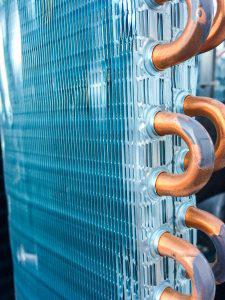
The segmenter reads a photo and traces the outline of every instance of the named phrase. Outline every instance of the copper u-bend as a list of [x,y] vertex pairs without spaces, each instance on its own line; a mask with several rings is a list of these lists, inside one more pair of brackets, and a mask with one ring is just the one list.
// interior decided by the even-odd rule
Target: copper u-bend
[[155,188],[158,195],[163,196],[173,196],[177,197],[188,196],[197,192],[207,183],[211,176],[214,168],[214,151],[212,142],[207,132],[201,124],[192,118],[181,114],[173,113],[164,111],[160,111],[154,117],[153,125],[156,133],[161,136],[170,135],[178,135],[184,140],[189,148],[190,160],[187,168],[183,174],[173,174],[165,172],[160,173],[156,179]]
[[[197,116],[202,116],[207,118],[211,120],[215,127],[217,134],[217,138],[215,146],[215,164],[214,171],[219,170],[225,167],[225,105],[218,101],[210,98],[204,97],[197,97],[189,95],[185,97],[183,104],[183,110],[185,114],[192,117]],[[186,156],[185,167],[186,167],[188,163],[188,155]]]
[[214,299],[215,292],[215,288],[214,277],[211,269],[208,263],[205,258],[200,252],[197,248],[180,238],[174,236],[167,232],[162,234],[159,240],[158,245],[158,253],[162,256],[170,257],[175,260],[183,266],[192,283],[192,295],[185,295],[178,292],[169,287],[164,290],[161,295],[160,300],[210,300]]
[[217,10],[213,23],[212,27],[204,45],[200,48],[200,53],[202,53],[211,50],[216,47],[220,44],[225,40],[225,1],[223,0],[217,0]]
[[[217,0],[217,9],[216,14],[214,18],[212,27],[208,36],[205,42],[200,48],[199,52],[202,53],[209,51],[221,44],[225,39],[225,1],[223,0]],[[169,0],[155,0],[156,5],[162,5],[165,3],[171,1]]]
[[[183,62],[189,59],[198,53],[201,47],[202,47],[206,40],[211,28],[213,17],[213,0],[185,0],[187,5],[188,11],[188,21],[186,26],[182,34],[174,41],[170,43],[160,44],[155,45],[152,51],[151,55],[153,64],[156,70],[161,71],[165,69]],[[156,4],[161,5],[168,1],[158,0],[154,0]],[[149,57],[148,52],[145,57]]]
[[215,278],[217,284],[225,282],[225,224],[220,220],[218,218],[207,212],[199,209],[191,205],[187,210],[185,216],[185,223],[188,227],[197,229],[203,232],[208,235],[211,239],[215,247],[217,256],[215,261],[212,266],[212,268]]

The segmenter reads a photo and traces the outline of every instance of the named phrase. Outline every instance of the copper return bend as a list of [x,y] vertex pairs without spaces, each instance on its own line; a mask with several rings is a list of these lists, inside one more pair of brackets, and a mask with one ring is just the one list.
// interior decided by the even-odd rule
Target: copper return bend
[[[159,44],[154,47],[152,51],[152,62],[157,71],[161,71],[165,69],[183,62],[196,55],[204,44],[210,31],[214,15],[213,14],[213,0],[185,0],[187,5],[188,13],[188,19],[187,24],[182,34],[174,41],[170,43]],[[163,4],[168,1],[159,0],[155,0],[155,4],[159,5]],[[148,1],[145,0],[147,4]]]
[[192,282],[192,295],[184,295],[176,291],[169,287],[164,290],[161,295],[160,300],[213,300],[215,293],[215,288],[214,277],[211,269],[208,263],[204,257],[197,248],[180,238],[174,236],[167,232],[162,234],[159,240],[158,245],[158,253],[162,256],[166,256],[171,258],[175,260],[183,266]]
[[208,235],[211,239],[215,247],[216,251],[217,257],[215,261],[212,266],[212,268],[217,284],[221,284],[221,283],[225,282],[225,224],[220,220],[218,218],[207,212],[199,209],[191,205],[187,210],[185,216],[185,223],[188,227],[197,229],[203,232]]
[[208,36],[205,43],[204,43],[200,49],[200,53],[203,53],[207,51],[211,50],[221,44],[225,39],[225,0],[217,0],[217,10],[213,23],[212,27]]
[[160,136],[169,135],[178,135],[184,140],[189,148],[190,159],[188,167],[184,173],[180,174],[173,174],[165,172],[160,173],[156,179],[155,188],[158,195],[163,196],[173,196],[177,197],[188,196],[197,192],[207,183],[211,176],[214,168],[214,151],[212,142],[207,132],[201,124],[192,118],[181,114],[174,113],[163,111],[156,113],[153,123],[155,132]]
[[[214,18],[213,24],[209,34],[204,44],[200,47],[200,51],[198,52],[203,53],[209,51],[221,44],[225,39],[225,1],[223,0],[217,0],[217,9],[216,14]],[[169,0],[155,0],[156,4],[158,5],[162,5],[165,3],[171,1]]]
[[[225,105],[218,101],[210,98],[204,97],[197,97],[189,95],[184,99],[183,108],[185,114],[192,117],[197,116],[202,116],[207,118],[211,120],[215,127],[217,134],[217,138],[215,146],[215,165],[214,170],[216,171],[221,169],[225,167]],[[185,162],[185,167],[187,167],[188,163],[189,156],[187,154]]]

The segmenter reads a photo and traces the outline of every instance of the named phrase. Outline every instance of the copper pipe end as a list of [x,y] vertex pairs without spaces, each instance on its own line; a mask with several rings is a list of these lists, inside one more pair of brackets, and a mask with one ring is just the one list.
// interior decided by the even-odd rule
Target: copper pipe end
[[178,197],[187,196],[195,193],[201,189],[206,184],[210,178],[214,168],[214,151],[212,142],[207,132],[200,124],[200,123],[191,118],[184,115],[167,112],[160,112],[156,114],[154,121],[154,128],[157,134],[161,136],[174,134],[180,136],[185,141],[189,148],[191,155],[187,170],[182,174],[172,174],[164,172],[158,175],[156,182],[156,192],[161,196],[165,195]]
[[217,256],[215,261],[212,266],[217,285],[218,284],[225,282],[225,224],[220,220],[218,218],[207,212],[192,206],[187,209],[185,217],[185,223],[188,227],[197,229],[203,232],[209,236],[213,242],[215,247]]
[[214,299],[215,291],[215,287],[213,274],[211,269],[203,255],[199,251],[199,250],[192,245],[185,241],[166,232],[160,237],[158,245],[158,251],[161,256],[166,256],[171,258],[175,260],[183,266],[191,280],[192,284],[192,295],[190,296],[184,295],[177,292],[170,288],[165,289],[162,294],[160,300],[174,300],[189,299],[210,300]]
[[[197,6],[192,6],[193,2],[190,0],[186,0],[188,11],[188,21],[184,31],[180,37],[175,41],[165,44],[159,44],[154,47],[152,55],[152,61],[156,69],[161,70],[161,71],[167,68],[178,64],[183,62],[197,54],[205,42],[210,30],[213,18],[213,2],[210,0],[197,0]],[[158,0],[157,2],[158,4],[166,2]]]
[[217,10],[212,27],[208,36],[205,43],[204,43],[200,49],[200,53],[202,53],[210,50],[216,47],[222,43],[225,39],[225,1],[223,0],[217,0]]
[[[211,120],[214,125],[216,129],[217,134],[217,138],[215,146],[215,164],[214,171],[219,170],[225,167],[225,105],[218,101],[210,98],[204,97],[197,97],[188,95],[185,99],[183,105],[184,113],[191,117],[198,116],[202,116],[207,118]],[[190,158],[190,154],[188,154],[185,159],[185,168],[187,168]]]

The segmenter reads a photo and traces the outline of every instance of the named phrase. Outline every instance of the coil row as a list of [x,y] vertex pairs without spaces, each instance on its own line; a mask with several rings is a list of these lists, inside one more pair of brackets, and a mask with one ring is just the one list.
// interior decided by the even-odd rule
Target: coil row
[[[164,169],[157,170],[151,174],[149,186],[150,191],[158,196],[186,197],[195,194],[205,186],[214,172],[225,167],[225,106],[220,102],[210,98],[193,96],[185,92],[181,92],[177,95],[176,104],[176,112],[163,111],[160,107],[155,107],[146,112],[144,131],[151,138],[155,138],[168,135],[176,135],[183,139],[189,149],[180,151],[178,158],[178,163],[183,172],[179,174],[173,174]],[[160,256],[172,258],[182,265],[192,282],[192,295],[186,296],[176,291],[167,283],[163,284],[157,289],[154,298],[162,300],[169,299],[214,299],[215,293],[215,285],[225,282],[225,224],[213,215],[199,209],[189,202],[184,202],[179,206],[176,223],[180,226],[197,229],[208,235],[213,242],[216,250],[216,260],[211,266],[197,248],[180,238],[174,236],[169,228],[161,228],[152,233],[149,239],[150,252]],[[217,10],[214,17],[214,11],[213,0],[186,0],[188,15],[187,25],[178,39],[170,43],[157,43],[150,40],[145,44],[143,52],[143,62],[145,70],[153,76],[160,72],[183,62],[198,54],[211,50],[224,41],[225,37],[225,0],[217,0]],[[199,122],[191,117],[203,116],[212,121],[216,129],[217,139],[214,147],[209,135],[205,129]],[[165,0],[144,0],[150,9],[159,10],[169,1]]]

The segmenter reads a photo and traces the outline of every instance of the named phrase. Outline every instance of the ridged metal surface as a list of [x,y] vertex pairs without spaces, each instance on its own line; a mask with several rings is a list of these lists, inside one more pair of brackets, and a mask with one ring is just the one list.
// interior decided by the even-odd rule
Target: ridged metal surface
[[[173,3],[158,11],[150,10],[143,1],[77,0],[73,2],[65,1],[6,0],[0,5],[1,37],[0,41],[1,67],[1,86],[3,133],[2,142],[7,196],[10,209],[10,228],[15,274],[16,295],[17,299],[102,299],[150,299],[155,288],[166,280],[183,292],[190,292],[190,283],[172,260],[158,258],[152,258],[146,250],[145,243],[150,233],[161,226],[166,224],[175,230],[174,217],[176,204],[184,200],[150,196],[147,189],[150,173],[155,168],[166,166],[171,172],[175,167],[174,155],[181,147],[180,139],[169,136],[156,141],[147,137],[140,130],[146,110],[156,105],[175,111],[176,104],[173,100],[180,91],[195,92],[196,65],[195,59],[151,77],[144,69],[141,59],[143,46],[149,38],[158,41],[174,39],[186,23],[186,3]],[[183,232],[185,239],[193,241],[193,231],[187,230]]]

